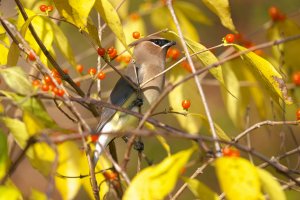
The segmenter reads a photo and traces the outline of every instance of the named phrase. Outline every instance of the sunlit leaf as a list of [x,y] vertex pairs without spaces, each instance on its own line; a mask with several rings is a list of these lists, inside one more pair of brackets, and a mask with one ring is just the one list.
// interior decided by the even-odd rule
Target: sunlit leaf
[[115,9],[112,5],[108,0],[96,0],[95,5],[96,10],[99,12],[101,16],[120,41],[124,46],[129,53],[130,51],[130,50],[126,42],[125,34],[124,34],[122,25],[118,14]]
[[[283,60],[283,64],[287,66],[288,69],[291,69],[295,71],[299,70],[300,62],[299,56],[298,52],[300,51],[300,40],[298,39],[299,40],[295,40],[278,45],[273,46],[273,52],[275,56],[279,61]],[[300,27],[294,22],[288,19],[274,23],[267,31],[268,39],[271,40],[277,40],[282,38],[300,34]]]
[[[207,48],[201,44],[196,42],[189,39],[186,39],[186,42],[189,48],[192,53],[200,52],[196,56],[199,60],[204,66],[208,66],[214,63],[218,62],[218,60],[214,54],[210,51],[204,51],[208,49]],[[224,84],[224,80],[221,66],[220,65],[218,66],[213,68],[208,71],[211,73],[223,86]],[[203,51],[205,52],[202,52]]]
[[285,200],[286,198],[283,190],[280,185],[270,173],[263,169],[257,168],[261,184],[263,190],[268,196],[270,200]]
[[32,87],[25,73],[21,67],[11,67],[7,68],[4,68],[0,69],[0,73],[2,76],[7,85],[16,92],[20,94],[27,95],[33,91],[32,88]]
[[28,31],[30,22],[34,28],[36,33],[47,49],[49,51],[53,53],[54,51],[52,47],[52,46],[54,35],[52,27],[47,18],[45,18],[41,16],[36,15],[36,13],[28,9],[25,9],[26,12],[29,18],[24,22],[24,20],[21,14],[19,15],[17,25],[21,29],[20,32],[23,37],[27,40],[31,48],[40,56],[40,60],[46,65],[48,66],[48,60],[46,56],[42,53],[41,49],[35,40],[30,31]]
[[[241,58],[250,65],[251,69],[251,71],[260,82],[262,82],[276,102],[279,102],[279,99],[281,99],[287,104],[291,104],[292,102],[291,98],[289,97],[287,92],[288,92],[284,81],[280,73],[276,70],[272,64],[263,58],[252,52],[249,52],[249,53],[241,55]],[[236,44],[234,44],[234,46],[237,50],[242,51],[248,50],[247,49],[243,47]]]
[[222,93],[222,94],[227,111],[231,119],[237,127],[241,127],[242,117],[242,113],[239,106],[240,106],[241,97],[240,90],[240,86],[239,81],[235,74],[231,68],[231,66],[225,65],[224,65],[223,69],[223,73],[225,81],[225,86],[230,92],[230,93],[224,88],[221,87]]
[[23,198],[20,191],[15,187],[10,186],[0,185],[0,199],[7,200],[5,199],[16,200],[22,200]]
[[249,200],[253,200],[262,199],[262,195],[260,189],[260,182],[259,178],[258,173],[254,165],[247,160],[243,158],[237,157],[219,157],[215,162],[216,173],[222,190],[225,193],[226,199],[231,200],[245,199]]
[[10,42],[8,37],[3,26],[0,26],[0,50],[1,54],[0,61],[0,65],[5,65],[7,62],[7,57],[9,50],[9,46]]
[[[54,3],[56,8],[62,17],[64,17],[64,19],[77,27],[82,31],[84,31],[88,33],[88,37],[89,36],[101,47],[97,31],[97,29],[91,20],[88,19],[90,18],[84,19],[82,19],[79,13],[73,8],[71,6],[69,2],[70,1],[53,0]],[[91,5],[90,3],[91,1],[89,2],[89,6]],[[74,0],[72,1],[76,2]]]
[[201,10],[195,5],[187,1],[174,1],[173,4],[173,6],[175,10],[179,10],[190,20],[194,21],[207,25],[212,25],[213,23],[210,18],[207,17],[202,10]]
[[154,166],[147,167],[135,176],[130,185],[125,192],[123,199],[126,200],[134,200],[138,199],[151,200],[155,199],[157,200],[165,198],[167,194],[171,192],[175,185],[182,169],[185,165],[194,151],[195,151],[195,147],[190,149],[181,151],[171,156],[166,158],[160,163]]
[[89,1],[83,0],[68,0],[69,4],[73,9],[73,15],[78,15],[80,19],[83,23],[85,25],[87,24],[87,20],[90,12],[93,6],[94,6],[95,0],[87,0]]
[[211,189],[201,182],[195,179],[183,177],[183,179],[188,185],[188,187],[195,196],[197,198],[203,200],[218,200],[219,198],[217,194],[211,190]]
[[10,66],[15,66],[17,65],[20,54],[20,51],[17,44],[16,43],[12,43],[9,49],[9,51],[7,57],[7,65]]
[[205,5],[220,18],[222,25],[230,30],[234,32],[236,32],[236,30],[231,17],[230,9],[229,4],[229,0],[202,0]]
[[37,190],[33,189],[32,188],[31,193],[29,199],[30,200],[47,200],[47,198],[46,194]]
[[[78,146],[73,142],[70,141],[59,144],[57,147],[58,152],[59,156],[58,165],[56,172],[60,174],[60,175],[69,176],[74,176],[72,177],[78,176],[82,173],[81,172],[80,168],[81,162],[88,162],[85,160],[80,159],[81,157],[81,153]],[[67,178],[57,177],[56,175],[55,180],[56,186],[60,193],[63,199],[74,199],[80,189],[81,181],[79,178]]]
[[6,136],[2,131],[0,128],[0,181],[5,174],[6,174],[9,162],[8,153],[7,137]]
[[[41,142],[42,143],[37,143],[32,145],[27,151],[26,155],[27,155],[33,167],[37,168],[43,175],[48,176],[52,168],[52,163],[54,159],[55,155],[54,151],[50,148],[48,144]],[[14,138],[19,146],[23,149],[26,145],[30,137],[29,133],[27,132],[27,128],[24,122],[19,121],[21,120],[6,117],[2,117],[1,120],[10,131],[14,137]]]

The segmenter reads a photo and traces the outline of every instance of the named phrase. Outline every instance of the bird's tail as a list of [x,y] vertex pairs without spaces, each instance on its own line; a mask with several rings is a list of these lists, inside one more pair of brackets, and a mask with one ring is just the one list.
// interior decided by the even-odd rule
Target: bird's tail
[[99,137],[97,142],[96,145],[94,153],[94,165],[95,167],[97,163],[99,159],[99,158],[108,144],[112,141],[113,138],[111,137],[107,134],[101,134]]

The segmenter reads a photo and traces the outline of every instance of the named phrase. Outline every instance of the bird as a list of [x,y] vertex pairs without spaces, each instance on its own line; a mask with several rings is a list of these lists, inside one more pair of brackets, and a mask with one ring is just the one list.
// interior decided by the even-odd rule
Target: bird
[[[164,87],[165,75],[158,76],[154,79],[144,84],[142,88],[139,87],[143,82],[147,81],[165,70],[166,56],[167,52],[170,47],[177,43],[164,38],[156,37],[150,37],[148,38],[144,38],[134,42],[130,46],[134,46],[131,63],[127,67],[124,73],[117,82],[111,92],[109,97],[108,102],[114,105],[122,107],[132,111],[139,112],[140,108],[142,113],[159,97]],[[135,128],[138,124],[138,119],[131,115],[109,108],[103,107],[100,120],[95,133],[100,134],[96,143],[94,154],[94,165],[96,166],[97,162],[105,147],[115,138],[108,134],[102,134],[105,133],[123,130],[127,128]],[[133,83],[137,87],[133,87],[132,82]]]

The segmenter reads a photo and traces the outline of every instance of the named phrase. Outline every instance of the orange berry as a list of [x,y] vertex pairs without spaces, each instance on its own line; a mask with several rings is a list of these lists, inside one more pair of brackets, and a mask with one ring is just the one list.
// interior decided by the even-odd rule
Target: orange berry
[[40,80],[36,80],[38,79],[32,81],[32,85],[35,87],[38,87],[40,84]]
[[92,67],[88,69],[88,74],[91,74],[89,75],[94,76],[95,75],[97,70],[95,69],[97,68]]
[[76,81],[78,82],[75,82],[78,87],[80,87],[81,84],[80,81]]
[[184,110],[188,110],[191,105],[191,102],[188,100],[183,100],[182,102],[182,106]]
[[228,147],[226,147],[222,149],[222,153],[224,157],[238,157],[240,156],[240,152],[236,149]]
[[51,86],[51,90],[54,94],[54,95],[59,92],[57,91],[59,90],[56,86],[52,85]]
[[183,61],[181,64],[182,67],[189,72],[192,73],[192,70],[188,62],[187,61]]
[[114,49],[113,50],[109,55],[110,58],[112,59],[116,57],[117,55],[117,51],[118,50]]
[[41,90],[46,92],[49,91],[49,86],[47,84],[43,84],[41,87]]
[[285,14],[281,13],[281,11],[275,6],[271,6],[268,11],[269,13],[269,15],[273,21],[280,21],[285,20],[286,17]]
[[296,116],[297,120],[300,120],[300,110],[299,108],[296,112]]
[[170,56],[173,60],[177,60],[178,59],[180,55],[180,51],[179,50],[175,48],[171,48],[170,51]]
[[35,61],[36,60],[36,56],[35,56],[34,52],[30,51],[28,55],[28,59],[31,61]]
[[97,51],[98,55],[102,57],[103,56],[105,55],[105,49],[103,48],[98,47]]
[[233,43],[235,40],[235,35],[233,34],[227,34],[225,37],[226,42],[229,43]]
[[65,91],[62,89],[58,89],[56,93],[54,94],[61,97],[65,94]]
[[48,7],[46,7],[48,6],[43,4],[39,7],[41,11],[42,12],[46,12]]
[[106,180],[113,181],[117,179],[118,178],[118,174],[112,171],[113,170],[108,170],[104,172],[103,171],[103,176],[104,176]]
[[100,72],[99,74],[98,72],[97,78],[101,80],[105,79],[106,75],[104,72]]
[[58,77],[55,78],[55,79],[58,84],[61,84],[62,83],[62,79]]
[[132,37],[135,39],[139,39],[140,37],[140,33],[137,31],[136,31],[132,33]]
[[297,86],[300,86],[300,71],[293,73],[292,78],[293,83]]
[[48,12],[52,12],[54,8],[52,5],[48,5],[50,6],[47,6],[47,10]]
[[141,16],[137,13],[133,13],[130,15],[130,19],[133,21],[135,21],[139,19],[140,17]]
[[68,72],[70,71],[66,68],[62,70],[64,71],[63,72],[66,74],[70,73]]
[[60,75],[56,69],[52,69],[51,71],[51,75],[54,77],[60,77]]
[[113,52],[115,48],[113,47],[111,47],[107,49],[107,53],[109,54],[113,53]]
[[124,56],[122,60],[123,60],[123,63],[124,61],[127,65],[131,60],[131,56],[127,55],[128,56]]
[[123,56],[121,55],[120,55],[116,57],[116,61],[119,62],[121,62],[123,60]]
[[90,137],[92,142],[97,142],[99,137],[99,135],[97,134],[92,134]]
[[49,85],[53,83],[51,77],[49,75],[45,75],[47,76],[44,76],[44,80],[45,84]]
[[83,65],[79,64],[76,66],[76,71],[80,73],[82,73],[84,68]]

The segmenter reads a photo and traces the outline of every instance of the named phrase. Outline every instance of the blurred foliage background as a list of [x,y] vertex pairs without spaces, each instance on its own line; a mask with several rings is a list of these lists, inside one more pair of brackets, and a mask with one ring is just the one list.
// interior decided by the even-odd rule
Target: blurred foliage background
[[[232,18],[238,32],[246,36],[247,39],[257,44],[267,41],[266,36],[266,32],[263,27],[270,19],[268,15],[268,7],[275,5],[299,25],[300,19],[300,0],[294,0],[282,1],[280,0],[230,0]],[[266,127],[256,130],[251,133],[251,143],[254,149],[268,156],[276,156],[296,147],[297,144],[291,135],[292,131],[300,142],[299,127],[295,127],[289,128],[284,126],[280,127]],[[220,44],[224,35],[230,32],[222,26],[217,17],[205,7],[201,1],[196,0],[186,1],[190,2],[201,10],[211,23],[210,25],[200,24],[196,21],[190,20],[195,29],[201,43],[207,47],[211,47]],[[235,127],[233,123],[228,116],[221,93],[220,89],[218,84],[204,84],[204,88],[207,100],[214,120],[226,133],[232,137],[241,132],[240,128]],[[61,26],[69,40],[76,57],[77,62],[85,66],[85,70],[92,66],[96,66],[97,60],[97,55],[88,40],[71,26],[62,22]],[[12,178],[15,183],[25,194],[29,195],[31,188],[35,188],[43,192],[47,186],[47,180],[32,168],[26,159],[24,160],[13,175]],[[149,34],[158,30],[151,20],[152,6],[158,4],[158,1],[135,0],[127,0],[124,6],[128,8],[128,16],[133,13],[144,13],[141,17],[147,30],[144,34]],[[167,156],[165,151],[159,142],[154,138],[144,138],[145,153],[155,164]],[[45,102],[47,109],[61,127],[68,129],[75,129],[74,124],[70,123],[66,123],[65,116],[59,112],[51,102]],[[208,167],[202,175],[198,178],[214,190],[220,192],[212,166]],[[103,90],[102,94],[105,99],[108,95],[110,90],[119,77],[114,73],[108,73],[106,78],[102,84]],[[16,14],[15,5],[12,0],[2,0],[0,9],[4,16],[12,16]],[[188,141],[169,138],[168,142],[173,153],[186,148],[192,144]],[[108,47],[116,45],[113,35],[107,28],[103,34],[103,46]],[[260,121],[261,121],[253,104],[249,104],[249,126]],[[137,153],[133,152],[131,155],[131,160],[129,168],[129,174],[131,177],[136,173]],[[295,102],[295,104],[287,108],[286,120],[295,120],[295,113],[299,102]],[[174,115],[159,115],[157,119],[173,125],[177,123]],[[290,166],[294,166],[299,167],[299,153],[282,162]],[[117,139],[118,153],[120,160],[122,160],[126,146],[122,140]],[[97,119],[95,119],[82,108],[81,112],[93,127],[97,125]],[[272,114],[272,106],[270,102],[269,105],[267,119],[283,120],[282,116],[276,116],[276,119]],[[178,199],[193,199],[192,193],[187,189]],[[292,191],[287,191],[288,199],[300,199],[299,193]],[[169,104],[166,98],[156,111],[162,111],[169,108]],[[64,59],[61,55],[58,55],[58,62],[63,64],[65,68],[72,68]],[[185,173],[186,176],[190,176],[198,166],[192,165]],[[87,194],[82,190],[76,199],[85,199]],[[89,80],[85,80],[81,86],[86,91],[89,85]],[[209,134],[205,127],[201,127],[200,134]],[[97,16],[95,11],[90,14],[94,21],[97,21]],[[214,51],[215,55],[219,55],[225,48]],[[192,108],[200,105],[201,103],[192,102]],[[271,49],[265,49],[266,55],[271,55]],[[76,76],[75,72],[70,71],[71,75]],[[41,0],[37,4],[48,2]],[[124,34],[131,36],[131,31]],[[194,94],[189,88],[184,88]],[[124,17],[124,21],[128,20],[128,17]],[[119,14],[122,16],[122,8]],[[21,65],[27,65],[24,61]],[[178,43],[177,48],[181,49]],[[120,1],[114,0],[115,3]],[[142,166],[146,166],[145,162]]]

